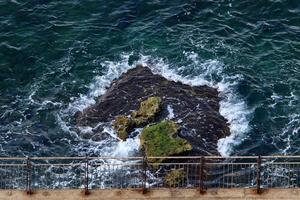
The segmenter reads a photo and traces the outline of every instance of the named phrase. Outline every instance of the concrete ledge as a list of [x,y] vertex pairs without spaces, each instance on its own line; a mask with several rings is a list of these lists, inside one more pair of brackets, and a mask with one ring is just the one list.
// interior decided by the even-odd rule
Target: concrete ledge
[[148,192],[144,194],[139,190],[133,190],[127,189],[121,190],[117,189],[107,190],[91,190],[89,195],[84,195],[82,190],[75,189],[73,190],[37,190],[31,195],[26,194],[26,192],[17,190],[0,190],[0,200],[78,200],[114,200],[129,199],[133,200],[142,199],[150,199],[169,200],[174,199],[189,200],[193,200],[197,199],[206,200],[218,199],[235,200],[243,199],[252,200],[262,200],[271,199],[277,200],[281,199],[298,200],[300,199],[300,189],[272,189],[266,190],[261,194],[256,194],[255,190],[251,189],[212,189],[208,190],[205,194],[200,194],[198,190],[194,189],[153,189]]

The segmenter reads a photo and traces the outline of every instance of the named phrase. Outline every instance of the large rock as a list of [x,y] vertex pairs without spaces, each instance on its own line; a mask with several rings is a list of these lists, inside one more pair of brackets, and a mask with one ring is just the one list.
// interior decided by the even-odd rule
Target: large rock
[[[192,146],[184,139],[177,137],[181,127],[174,122],[169,120],[165,120],[161,122],[144,128],[142,132],[140,137],[141,141],[141,145],[143,148],[147,157],[164,157],[172,156],[181,154],[192,150]],[[159,159],[155,158],[153,159],[149,160],[153,162],[157,162],[159,163],[165,160],[164,158]]]
[[[179,137],[185,139],[193,148],[192,150],[184,153],[186,155],[218,155],[217,144],[219,139],[229,135],[229,130],[227,122],[219,113],[219,103],[220,99],[218,95],[218,91],[214,88],[206,86],[192,86],[184,84],[180,82],[171,81],[159,75],[155,74],[147,67],[139,66],[130,70],[112,83],[111,87],[107,90],[106,94],[100,97],[97,104],[86,109],[78,115],[77,121],[79,125],[83,126],[87,125],[91,126],[95,126],[100,122],[110,122],[116,119],[117,116],[130,116],[133,110],[138,110],[141,102],[153,96],[160,97],[162,101],[162,108],[160,114],[155,120],[158,122],[171,117],[173,121],[180,125],[181,130],[178,134]],[[172,111],[174,115],[170,115],[169,111]]]
[[137,111],[133,111],[131,114],[132,117],[137,127],[141,127],[154,120],[157,115],[161,110],[161,98],[159,97],[149,97],[149,98],[142,102],[141,103],[139,108]]

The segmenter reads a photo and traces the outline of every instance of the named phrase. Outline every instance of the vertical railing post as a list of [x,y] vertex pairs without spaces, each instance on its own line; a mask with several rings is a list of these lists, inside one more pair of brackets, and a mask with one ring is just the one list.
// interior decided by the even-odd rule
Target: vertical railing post
[[205,178],[204,170],[205,166],[205,158],[203,155],[200,160],[200,165],[199,180],[199,184],[200,194],[204,194],[205,192],[204,180]]
[[147,189],[147,184],[146,186],[147,182],[147,172],[148,164],[146,154],[143,158],[143,165],[142,163],[143,169],[143,184],[142,188],[143,186],[142,190],[143,194],[146,194],[148,192]]
[[256,183],[257,187],[256,190],[257,194],[261,194],[262,190],[261,189],[261,165],[262,159],[261,161],[261,156],[258,156],[257,161],[257,172]]
[[89,173],[88,169],[89,170],[88,168],[89,164],[89,160],[87,155],[86,154],[85,161],[85,174],[84,189],[84,193],[85,195],[89,195],[90,194],[89,187],[89,179],[88,175]]
[[27,173],[26,174],[26,192],[29,196],[30,195],[33,193],[31,186],[32,176],[31,168],[32,168],[31,164],[30,159],[31,158],[27,157],[26,162],[26,169]]

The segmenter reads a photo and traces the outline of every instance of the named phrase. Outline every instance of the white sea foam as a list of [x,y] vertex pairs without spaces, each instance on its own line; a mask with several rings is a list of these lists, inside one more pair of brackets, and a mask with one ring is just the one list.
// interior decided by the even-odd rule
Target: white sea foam
[[[298,152],[299,152],[299,145],[300,123],[300,115],[298,111],[296,106],[299,101],[299,97],[293,92],[290,92],[290,95],[283,95],[277,94],[275,91],[271,96],[272,101],[269,107],[273,109],[278,109],[277,106],[280,107],[284,104],[285,105],[287,105],[294,110],[288,112],[288,109],[285,110],[289,113],[286,115],[276,115],[272,118],[274,119],[279,118],[287,119],[288,121],[281,129],[281,133],[276,135],[272,136],[274,141],[272,144],[277,147],[278,151],[282,154],[287,155],[292,155]],[[285,144],[283,145],[278,145],[278,141],[280,141],[280,144]]]
[[113,147],[111,152],[108,154],[115,157],[127,157],[131,155],[132,155],[133,152],[138,151],[138,150],[140,146],[140,141],[139,136],[137,136],[133,138],[129,138],[125,141],[121,141],[117,142],[117,145]]
[[131,54],[122,54],[121,56],[121,60],[119,61],[105,61],[101,63],[102,65],[105,69],[105,75],[101,76],[96,76],[89,86],[89,90],[88,94],[81,94],[79,98],[76,98],[73,102],[69,104],[69,106],[67,110],[71,112],[73,114],[78,111],[82,111],[85,108],[91,105],[96,103],[95,98],[96,98],[104,94],[114,79],[118,78],[121,74],[125,72],[129,69],[134,67],[137,63],[134,63],[130,65],[129,62],[129,58]]
[[[285,155],[288,155],[296,153],[290,151],[299,151],[299,146],[294,144],[299,142],[300,124],[300,114],[291,113],[293,114],[289,114],[288,119],[289,117],[289,121],[283,129],[281,134],[280,135],[281,141],[282,141],[286,144],[284,149],[281,149],[281,153]],[[295,148],[294,150],[292,149]]]
[[68,125],[66,121],[63,120],[59,114],[58,115],[57,113],[56,118],[58,124],[64,132],[69,133],[74,137],[78,139],[80,139],[76,132],[72,130],[71,126]]
[[167,119],[173,119],[175,116],[173,108],[169,105],[167,106],[168,114]]
[[222,101],[220,103],[220,114],[228,120],[231,134],[228,136],[219,140],[218,143],[218,151],[222,154],[220,155],[226,156],[230,155],[234,146],[239,144],[245,137],[245,133],[246,133],[250,130],[249,123],[249,119],[253,111],[246,107],[248,106],[236,96],[233,89],[227,84],[222,82],[217,84],[222,97]]
[[[141,129],[136,129],[137,133],[135,137],[131,138],[129,138],[125,141],[123,141],[118,138],[116,133],[114,129],[109,125],[110,126],[106,126],[102,127],[104,128],[101,134],[107,134],[110,136],[108,139],[99,141],[86,140],[84,141],[75,148],[78,152],[82,152],[82,151],[85,147],[87,142],[89,144],[89,148],[87,152],[89,154],[99,155],[103,156],[120,157],[127,157],[131,156],[136,152],[137,152],[140,146],[140,141],[139,136],[141,132]],[[82,128],[81,126],[81,131],[86,132],[93,132],[91,128],[90,127],[86,127]],[[114,162],[117,160],[112,160],[109,162]]]

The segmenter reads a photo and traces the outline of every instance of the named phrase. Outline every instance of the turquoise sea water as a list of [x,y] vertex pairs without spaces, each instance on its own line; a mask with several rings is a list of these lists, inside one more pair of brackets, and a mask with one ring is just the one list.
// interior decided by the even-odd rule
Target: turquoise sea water
[[[54,1],[40,0],[32,1],[10,0],[1,0],[0,8],[0,156],[40,156],[83,155],[87,153],[91,155],[132,155],[138,148],[138,137],[122,143],[113,137],[103,141],[94,141],[81,136],[91,131],[90,127],[75,128],[74,114],[94,103],[98,96],[103,94],[113,79],[138,63],[148,64],[156,72],[168,78],[194,85],[208,84],[219,89],[221,98],[221,114],[229,120],[232,135],[219,142],[219,149],[222,155],[241,155],[300,154],[300,0],[240,0],[206,1],[202,0],[186,1],[141,1],[137,0],[121,1],[77,0]],[[114,136],[113,130],[108,125],[106,132]]]

